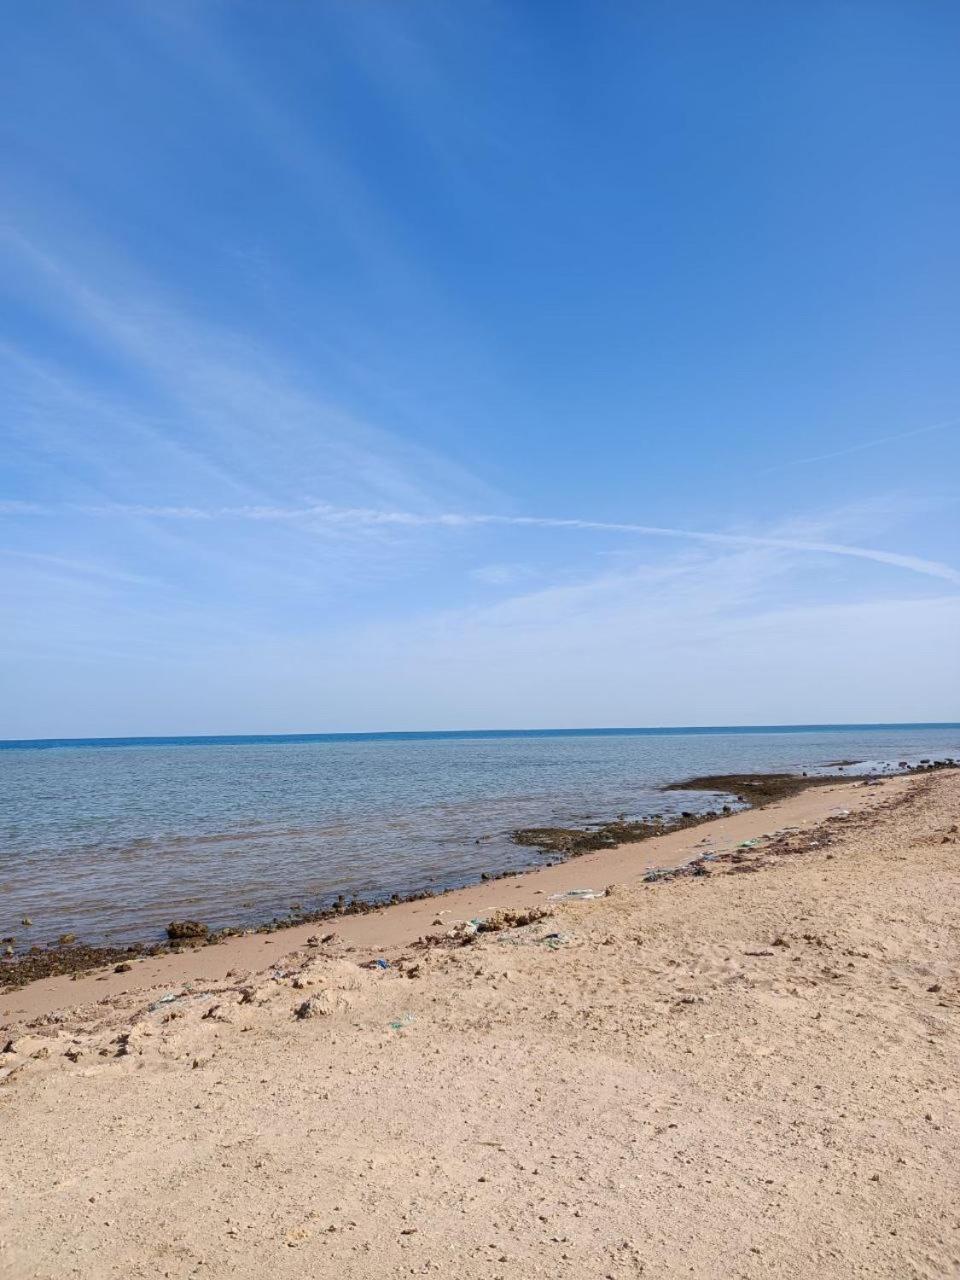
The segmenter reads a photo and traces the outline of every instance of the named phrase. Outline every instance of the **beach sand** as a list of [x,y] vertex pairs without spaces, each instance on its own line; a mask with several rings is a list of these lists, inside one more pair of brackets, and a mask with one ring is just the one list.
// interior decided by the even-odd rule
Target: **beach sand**
[[[960,773],[952,771],[865,787],[844,783],[658,839],[386,911],[136,962],[128,973],[44,981],[3,996],[0,1097],[4,1192],[0,1206],[0,1277],[484,1277],[960,1277],[960,1082]],[[414,940],[503,907],[553,911],[537,923],[420,949]],[[706,848],[718,854],[699,876],[646,884],[645,867],[679,865]],[[551,893],[612,887],[593,901],[551,901]],[[738,850],[740,842],[787,827],[797,831]],[[311,948],[310,934],[336,937]]]

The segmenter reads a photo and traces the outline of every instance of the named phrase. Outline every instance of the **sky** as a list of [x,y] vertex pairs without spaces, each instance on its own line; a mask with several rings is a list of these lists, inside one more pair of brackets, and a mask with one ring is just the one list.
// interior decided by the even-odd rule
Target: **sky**
[[939,0],[568,0],[97,0],[34,0],[6,14],[0,64],[0,737],[960,720],[960,165],[959,8]]

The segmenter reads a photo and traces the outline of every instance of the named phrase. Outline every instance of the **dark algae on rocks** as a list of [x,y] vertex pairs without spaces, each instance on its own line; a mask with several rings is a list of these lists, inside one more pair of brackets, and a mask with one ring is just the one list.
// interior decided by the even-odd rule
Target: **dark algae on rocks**
[[590,852],[614,847],[620,844],[638,842],[674,831],[696,826],[720,816],[715,810],[699,814],[690,814],[667,820],[656,817],[632,821],[621,818],[590,828],[536,827],[517,829],[512,834],[513,841],[519,845],[535,847],[544,852],[553,853],[565,858],[578,856]]
[[[853,780],[867,782],[894,775],[888,772],[866,774],[854,780],[839,774],[755,773],[704,775],[669,784],[664,790],[669,791],[695,790],[716,792],[734,796],[749,807],[759,807],[794,796],[809,788]],[[910,766],[904,760],[899,763],[897,772],[901,775],[921,774],[957,766],[952,756],[937,760],[923,759],[918,765]],[[838,767],[850,762],[834,762]]]
[[670,784],[664,789],[669,791],[686,790],[709,791],[735,796],[742,803],[752,807],[759,807],[794,796],[814,786],[834,785],[843,780],[836,775],[809,775],[785,773],[731,774],[705,775]]

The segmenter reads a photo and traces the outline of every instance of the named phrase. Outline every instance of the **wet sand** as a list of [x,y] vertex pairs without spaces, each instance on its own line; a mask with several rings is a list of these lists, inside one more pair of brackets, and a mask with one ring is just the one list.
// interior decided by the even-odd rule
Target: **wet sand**
[[[960,1028],[960,773],[953,771],[866,788],[841,784],[653,842],[591,855],[544,871],[336,923],[337,939],[317,948],[302,945],[319,926],[233,940],[189,954],[142,961],[127,975],[38,983],[5,999],[34,1017],[4,1013],[11,1050],[0,1055],[0,1104],[5,1186],[0,1208],[0,1274],[4,1277],[343,1277],[348,1280],[434,1275],[477,1280],[633,1278],[939,1277],[960,1274],[958,1056]],[[415,948],[412,941],[448,921],[516,906],[550,908],[548,918],[439,947]],[[647,864],[687,861],[712,834],[719,855],[700,876],[651,885],[642,879]],[[613,886],[594,901],[550,902],[552,892]],[[740,842],[786,827],[800,830],[738,851]],[[364,967],[382,953],[388,967]]]

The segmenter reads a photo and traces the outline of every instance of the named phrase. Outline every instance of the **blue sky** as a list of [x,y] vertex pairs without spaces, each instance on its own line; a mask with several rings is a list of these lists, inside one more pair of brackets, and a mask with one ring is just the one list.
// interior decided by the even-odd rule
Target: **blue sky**
[[102,0],[95,6],[36,0],[8,15],[0,61],[0,428],[1,736],[960,719],[960,323],[959,10],[936,2],[519,3],[323,0]]

